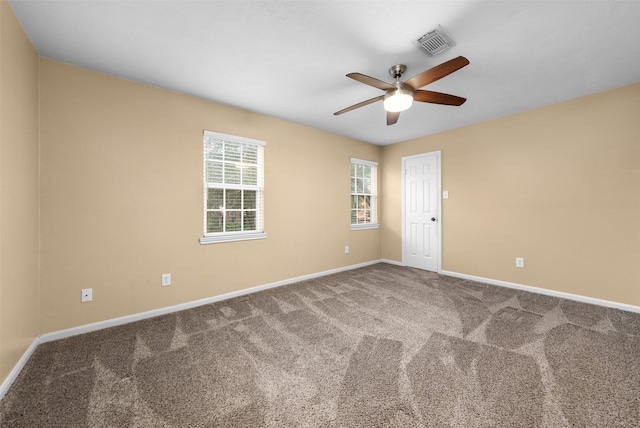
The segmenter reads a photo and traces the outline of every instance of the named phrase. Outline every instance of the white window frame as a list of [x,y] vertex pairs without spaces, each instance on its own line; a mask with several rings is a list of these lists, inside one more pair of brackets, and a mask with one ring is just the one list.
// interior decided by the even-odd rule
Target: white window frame
[[[231,135],[212,131],[204,130],[203,135],[203,235],[200,239],[200,244],[207,244],[262,239],[266,238],[266,234],[264,230],[264,152],[265,141]],[[257,146],[258,152],[257,185],[218,183],[209,183],[207,180],[207,164],[206,141],[207,136],[220,139],[230,142]],[[234,189],[243,190],[256,190],[256,231],[211,232],[207,232],[207,208],[208,190],[211,188]]]
[[[351,172],[351,165],[356,164],[360,164],[367,165],[372,167],[371,188],[371,193],[367,193],[370,197],[371,223],[350,223],[350,230],[357,230],[374,229],[379,228],[378,217],[378,197],[377,193],[378,167],[378,163],[376,162],[355,158],[351,158],[350,169]],[[350,192],[350,218],[351,220],[352,206],[352,201],[353,195],[363,194]],[[350,181],[354,180],[350,171]]]

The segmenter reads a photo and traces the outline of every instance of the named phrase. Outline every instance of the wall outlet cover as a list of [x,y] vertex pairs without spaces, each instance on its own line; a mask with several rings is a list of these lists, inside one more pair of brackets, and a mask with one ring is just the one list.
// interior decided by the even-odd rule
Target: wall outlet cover
[[164,273],[166,274],[162,274],[161,281],[161,285],[164,286],[162,287],[171,285],[171,274],[169,273]]
[[81,292],[81,302],[88,302],[92,301],[92,288],[87,288],[89,289],[82,289]]

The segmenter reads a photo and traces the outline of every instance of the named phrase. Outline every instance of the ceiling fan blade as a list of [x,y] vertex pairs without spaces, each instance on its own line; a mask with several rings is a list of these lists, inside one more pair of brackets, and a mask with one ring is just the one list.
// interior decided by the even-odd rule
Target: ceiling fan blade
[[385,95],[381,95],[381,96],[376,97],[356,104],[341,110],[334,113],[332,114],[336,115],[339,115],[353,110],[367,105],[375,102],[383,100],[384,96]]
[[387,112],[387,126],[395,124],[397,122],[400,115],[400,112]]
[[378,79],[359,73],[350,73],[346,75],[346,76],[360,82],[379,89],[384,90],[392,89],[396,89],[396,87],[388,83]]
[[417,89],[434,82],[464,67],[469,64],[469,60],[462,56],[455,58],[416,75],[405,82],[407,84],[415,89]]
[[464,98],[448,94],[437,92],[425,90],[417,90],[414,95],[414,101],[417,101],[429,103],[457,106],[461,105],[467,100]]

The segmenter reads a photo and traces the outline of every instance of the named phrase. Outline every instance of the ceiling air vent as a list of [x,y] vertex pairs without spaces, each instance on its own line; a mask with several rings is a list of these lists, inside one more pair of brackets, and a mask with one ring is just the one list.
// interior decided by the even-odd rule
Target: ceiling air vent
[[438,27],[419,38],[417,42],[420,46],[429,56],[433,56],[444,51],[455,44],[453,40],[439,24]]

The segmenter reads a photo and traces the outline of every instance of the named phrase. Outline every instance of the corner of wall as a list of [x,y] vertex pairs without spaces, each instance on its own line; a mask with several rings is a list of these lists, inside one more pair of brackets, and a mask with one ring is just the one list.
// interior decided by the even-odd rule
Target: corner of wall
[[21,26],[8,1],[0,0],[0,183],[0,271],[0,381],[5,382],[15,372],[17,367],[32,347],[38,335],[37,316],[38,306],[33,302],[38,300],[39,241],[38,208],[39,204],[38,177],[39,162],[38,55]]

